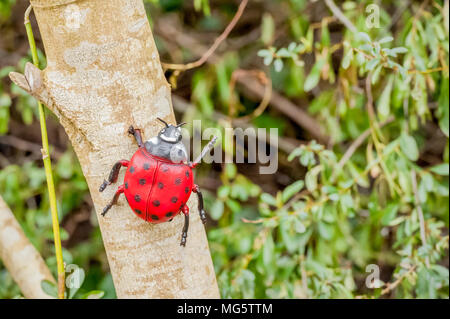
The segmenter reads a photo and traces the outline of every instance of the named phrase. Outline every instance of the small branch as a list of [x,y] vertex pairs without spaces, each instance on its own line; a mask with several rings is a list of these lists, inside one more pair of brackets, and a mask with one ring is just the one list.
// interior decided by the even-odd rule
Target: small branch
[[[327,144],[330,138],[324,134],[321,126],[314,117],[310,115],[304,110],[296,105],[291,101],[277,92],[273,91],[270,100],[270,105],[271,105],[309,133],[314,138],[323,144]],[[247,81],[240,77],[237,82],[248,91],[246,95],[250,94],[258,98],[262,99],[264,95],[264,86],[257,82],[253,81]]]
[[389,293],[393,290],[410,274],[415,271],[416,267],[415,265],[402,275],[395,281],[392,283],[388,283],[386,284],[386,288],[381,291],[381,295],[384,295]]
[[204,64],[220,45],[228,36],[239,20],[243,13],[248,2],[248,0],[243,0],[240,4],[237,11],[235,15],[231,21],[220,36],[215,40],[213,44],[197,61],[186,64],[161,63],[164,69],[169,69],[183,71],[198,67]]
[[[53,232],[55,252],[57,264],[58,281],[58,299],[65,299],[65,271],[62,252],[58,214],[56,199],[56,195],[53,177],[52,166],[50,158],[48,154],[50,155],[44,107],[42,103],[38,100],[39,121],[41,129],[43,161],[47,183],[50,207],[52,220]],[[40,77],[39,60],[33,32],[29,18],[32,7],[30,4],[25,13],[24,22],[32,56],[33,63],[35,68],[31,67],[28,63],[25,70],[25,79],[29,86],[31,91],[35,91],[35,88],[42,87],[42,81]]]
[[325,2],[329,9],[333,12],[334,16],[352,32],[355,33],[357,32],[357,28],[355,26],[343,13],[336,5],[333,0],[325,0]]
[[[305,111],[283,96],[276,92],[272,91],[269,104],[283,114],[296,123],[322,144],[328,144],[329,138],[322,131],[321,126],[315,118],[311,116]],[[189,48],[194,54],[200,55],[205,51],[205,47],[195,39],[185,33],[179,32],[176,28],[169,24],[162,28],[158,28],[158,33],[169,41],[174,41],[180,46]],[[244,95],[263,100],[265,89],[263,85],[255,81],[248,81],[248,77],[239,77],[236,82],[244,88],[245,88]],[[220,61],[221,57],[215,54],[212,54],[207,63],[217,63]]]
[[[229,86],[230,93],[230,97],[229,116],[231,116],[233,121],[238,120],[247,121],[252,119],[261,115],[267,107],[269,105],[272,93],[272,84],[271,79],[267,77],[265,73],[259,70],[248,70],[236,69],[232,74]],[[260,83],[265,86],[263,98],[258,106],[251,114],[243,116],[236,118],[234,116],[236,112],[236,106],[235,100],[233,96],[234,89],[238,78],[247,75],[251,75],[257,78]]]
[[377,134],[381,135],[379,129],[379,125],[377,121],[373,103],[373,97],[372,93],[371,84],[372,73],[370,71],[365,81],[366,85],[367,104],[366,105],[369,116],[370,129],[373,142],[375,146],[376,151],[380,160],[380,164],[385,174],[389,187],[391,193],[395,193],[397,190],[400,194],[402,192],[395,183],[383,158],[382,146],[378,138]]
[[[289,154],[296,148],[300,145],[300,141],[292,141],[280,136],[277,136],[278,140],[278,147],[286,153]],[[180,112],[185,112],[190,108],[196,108],[192,104],[180,97],[176,95],[172,95],[172,101],[174,109]],[[251,128],[255,128],[251,124],[238,118],[239,119],[234,119],[232,123],[234,127],[239,127],[244,129]],[[217,111],[213,111],[212,117],[217,120],[227,120],[228,118],[227,116]],[[256,140],[258,138],[257,134],[251,133],[250,132],[250,136]],[[272,139],[268,139],[269,144]]]
[[[370,135],[371,133],[371,129],[369,128],[363,132],[349,147],[339,162],[337,166],[341,168],[344,166],[354,153],[363,143]],[[393,122],[395,118],[391,116],[385,121],[381,123],[380,124],[380,128]]]
[[0,196],[0,258],[3,262],[14,280],[19,287],[23,295],[27,298],[47,299],[51,297],[44,292],[41,287],[41,282],[44,280],[55,281],[43,259],[37,250],[30,242],[23,231],[20,225],[7,205]]
[[[5,144],[15,148],[22,151],[28,151],[33,153],[37,153],[41,154],[41,150],[42,146],[23,139],[17,137],[12,135],[7,135],[5,136],[0,136],[0,144]],[[56,159],[60,158],[63,154],[63,152],[62,151],[58,149],[54,149],[51,155]]]
[[[413,191],[415,200],[415,204],[417,211],[419,219],[420,233],[422,243],[422,247],[426,245],[426,229],[424,216],[418,192],[417,185],[417,178],[416,173],[414,169],[411,170],[411,175]],[[425,262],[427,267],[430,267],[429,257],[427,256],[426,255]]]

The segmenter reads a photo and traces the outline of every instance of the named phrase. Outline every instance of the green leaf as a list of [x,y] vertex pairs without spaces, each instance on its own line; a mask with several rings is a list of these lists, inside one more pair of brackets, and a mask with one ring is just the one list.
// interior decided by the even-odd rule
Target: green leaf
[[390,204],[384,209],[383,214],[381,221],[381,224],[385,226],[389,225],[391,221],[392,221],[396,218],[399,207],[397,204]]
[[304,181],[300,180],[299,180],[286,187],[283,191],[282,195],[282,199],[283,203],[287,202],[289,199],[297,193],[301,191],[301,190],[304,186]]
[[390,49],[390,51],[396,54],[401,54],[409,52],[409,50],[407,48],[403,47],[398,47]]
[[385,37],[378,41],[379,44],[383,44],[386,43],[391,42],[395,39],[391,36],[386,36],[388,37]]
[[380,60],[379,58],[375,58],[371,59],[368,63],[367,61],[366,67],[366,70],[369,71],[371,71],[379,64]]
[[354,56],[353,51],[354,50],[350,48],[343,58],[342,63],[341,65],[343,69],[347,69],[350,65],[351,61],[352,61]]
[[320,79],[320,75],[322,68],[326,62],[325,59],[319,59],[314,65],[310,72],[305,81],[304,88],[305,91],[308,92],[318,84]]
[[223,185],[218,188],[217,195],[219,198],[224,199],[228,197],[230,193],[231,189],[232,188],[228,185]]
[[363,32],[359,32],[358,34],[357,32],[356,39],[361,40],[367,42],[371,42],[371,38],[370,37],[367,33]]
[[382,121],[386,119],[387,119],[388,115],[389,117],[390,111],[391,93],[394,79],[393,76],[390,76],[386,85],[378,101],[377,108],[379,116]]
[[269,13],[265,13],[263,16],[262,20],[261,31],[261,38],[262,42],[266,45],[270,45],[272,43],[274,34],[275,24],[273,18]]
[[311,192],[313,192],[317,187],[317,175],[319,174],[323,167],[320,165],[317,166],[308,171],[305,177],[305,182],[307,189]]
[[271,195],[267,193],[262,193],[260,197],[261,200],[265,203],[273,206],[277,206],[277,202],[275,198]]
[[69,281],[69,283],[72,279],[74,284],[73,287],[69,288],[69,294],[68,298],[71,299],[75,296],[76,293],[80,288],[83,283],[85,278],[85,274],[84,270],[80,267],[75,267],[72,273],[68,276],[67,277],[66,282]]
[[439,164],[430,168],[430,171],[436,174],[443,176],[449,176],[449,163],[441,163],[443,164]]
[[274,64],[274,68],[276,72],[280,72],[283,68],[284,63],[283,62],[280,58],[276,58],[278,59],[275,59]]
[[405,133],[403,133],[400,138],[400,147],[402,151],[406,156],[406,157],[412,161],[416,161],[419,157],[419,150],[416,142],[414,138],[411,136]]
[[80,298],[83,299],[101,299],[104,295],[105,294],[104,291],[98,290],[94,290],[85,294]]
[[263,257],[263,261],[266,266],[270,265],[274,260],[275,251],[275,247],[273,239],[271,235],[269,235],[264,243],[262,255]]
[[235,165],[231,163],[227,163],[225,166],[225,175],[226,175],[228,179],[233,179],[235,178],[237,173],[237,169],[236,165]]
[[440,93],[438,101],[438,106],[437,115],[439,119],[439,125],[442,131],[447,137],[448,139],[449,135],[449,78],[447,77],[443,77],[442,82],[441,81]]
[[41,287],[42,289],[46,294],[55,298],[57,298],[57,289],[56,284],[47,280],[43,280],[42,282],[41,280]]
[[222,216],[224,211],[224,205],[223,201],[219,200],[216,200],[212,206],[210,210],[210,214],[211,218],[215,220],[219,220]]
[[323,222],[318,222],[318,230],[321,237],[327,240],[331,240],[333,237],[335,232],[334,225]]

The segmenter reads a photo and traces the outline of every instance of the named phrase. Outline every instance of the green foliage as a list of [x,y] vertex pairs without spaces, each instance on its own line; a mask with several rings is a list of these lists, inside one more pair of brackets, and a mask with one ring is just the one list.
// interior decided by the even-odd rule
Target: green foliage
[[[303,180],[297,180],[274,194],[259,191],[257,211],[253,205],[256,199],[234,198],[229,191],[239,177],[223,179],[217,194],[218,198],[210,207],[219,226],[208,232],[222,297],[261,298],[353,298],[359,295],[368,298],[392,293],[386,284],[377,289],[362,288],[366,275],[366,265],[373,264],[392,267],[391,281],[400,280],[394,296],[404,298],[448,298],[448,269],[441,264],[448,256],[448,238],[445,234],[448,227],[448,139],[442,150],[441,164],[424,164],[421,156],[427,138],[422,127],[436,117],[442,133],[448,138],[448,29],[443,25],[446,18],[440,11],[430,7],[413,17],[406,11],[401,18],[403,28],[394,35],[383,29],[366,30],[364,24],[357,23],[360,33],[344,33],[341,42],[332,41],[327,20],[321,20],[319,36],[303,17],[290,17],[293,41],[286,47],[275,47],[273,17],[266,14],[262,20],[261,42],[265,47],[257,52],[264,65],[273,67],[272,80],[275,87],[289,96],[305,96],[305,92],[317,91],[309,100],[309,112],[315,114],[332,139],[332,147],[325,147],[313,141],[294,150],[289,156],[290,161],[296,160],[308,170]],[[349,158],[343,157],[347,144],[367,130],[370,135]],[[345,6],[349,17],[361,15],[363,0],[360,5]],[[201,75],[210,86],[206,94],[214,101],[214,85],[209,76]],[[367,113],[368,93],[373,97],[374,118]],[[253,104],[243,102],[240,114],[251,112]],[[340,49],[342,54],[338,70],[333,64]],[[364,81],[361,90],[352,89],[368,77],[370,82],[369,88]],[[314,62],[307,67],[304,57],[315,56]],[[419,233],[425,232],[425,243]],[[379,124],[389,120],[390,125]]]

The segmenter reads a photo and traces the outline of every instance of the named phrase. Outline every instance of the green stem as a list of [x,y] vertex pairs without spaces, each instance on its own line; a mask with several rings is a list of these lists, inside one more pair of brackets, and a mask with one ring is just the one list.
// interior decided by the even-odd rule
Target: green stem
[[[65,272],[62,251],[58,215],[55,190],[53,178],[52,167],[50,156],[47,130],[46,125],[44,105],[38,100],[38,105],[42,142],[42,153],[48,189],[50,206],[52,218],[55,251],[57,263],[58,285],[58,299],[64,299],[65,291]],[[39,68],[39,60],[32,28],[29,19],[29,15],[33,6],[30,5],[25,13],[25,18],[24,22],[32,56],[33,64]]]

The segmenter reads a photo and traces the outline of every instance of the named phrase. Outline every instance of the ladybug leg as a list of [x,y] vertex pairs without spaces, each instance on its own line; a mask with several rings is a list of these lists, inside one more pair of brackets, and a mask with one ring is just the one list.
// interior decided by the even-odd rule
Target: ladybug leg
[[100,214],[103,216],[107,215],[106,214],[113,205],[117,204],[118,199],[120,195],[124,192],[124,185],[120,185],[115,193],[114,197],[113,198],[103,210],[104,211]]
[[140,129],[136,129],[132,126],[130,126],[128,130],[128,133],[134,136],[139,147],[140,148],[142,148],[144,145],[142,138],[141,130]]
[[184,246],[186,245],[187,231],[188,233],[189,223],[189,209],[187,205],[184,205],[182,209],[182,211],[185,216],[185,221],[183,229],[182,234],[180,245],[180,246]]
[[121,166],[128,167],[129,161],[125,160],[121,160],[121,161],[116,162],[112,168],[110,174],[108,178],[108,180],[104,180],[98,191],[103,192],[107,186],[111,184],[116,182],[120,171]]
[[198,208],[199,214],[203,224],[206,224],[207,220],[205,210],[204,212],[204,207],[203,196],[198,185],[194,184],[193,191],[193,192],[197,194],[198,198]]

